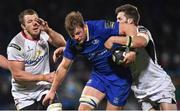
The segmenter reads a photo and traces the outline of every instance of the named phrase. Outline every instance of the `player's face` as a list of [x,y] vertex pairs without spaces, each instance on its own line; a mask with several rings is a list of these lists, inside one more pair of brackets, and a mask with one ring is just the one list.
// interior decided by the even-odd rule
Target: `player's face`
[[38,16],[35,14],[31,15],[25,15],[24,18],[24,27],[27,32],[34,38],[39,37],[41,31],[40,28],[40,24],[38,22]]
[[127,23],[128,22],[127,17],[126,17],[124,12],[120,12],[118,13],[116,19],[117,17],[117,22],[123,23]]
[[85,27],[81,28],[83,27],[76,27],[76,28],[73,35],[73,39],[77,41],[78,43],[82,44],[86,39],[86,32]]

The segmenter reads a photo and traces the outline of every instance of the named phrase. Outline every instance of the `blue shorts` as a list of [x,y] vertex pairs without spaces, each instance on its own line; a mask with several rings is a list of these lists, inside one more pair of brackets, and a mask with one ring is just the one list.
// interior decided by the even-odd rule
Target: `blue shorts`
[[[116,75],[117,74],[105,75],[101,75],[94,72],[91,75],[91,76],[89,80],[86,85],[89,86],[90,86],[100,91],[105,94],[106,99],[112,104],[116,106],[124,106],[126,104],[127,100],[128,97],[131,89],[131,82],[132,84],[131,78],[126,77],[124,78],[125,77],[122,78]],[[114,79],[115,78],[117,78],[112,80],[110,79],[109,79],[112,75]]]

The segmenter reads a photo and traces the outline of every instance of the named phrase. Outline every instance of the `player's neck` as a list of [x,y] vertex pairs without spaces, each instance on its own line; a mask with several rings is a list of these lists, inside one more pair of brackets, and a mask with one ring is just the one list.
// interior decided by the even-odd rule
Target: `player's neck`
[[29,33],[28,31],[24,30],[22,32],[24,37],[29,40],[35,41],[39,40],[39,35],[34,36]]

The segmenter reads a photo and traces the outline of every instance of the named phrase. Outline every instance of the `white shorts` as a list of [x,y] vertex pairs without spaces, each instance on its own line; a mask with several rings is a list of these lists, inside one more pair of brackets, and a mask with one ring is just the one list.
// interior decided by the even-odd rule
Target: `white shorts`
[[30,97],[30,95],[27,95],[26,97],[22,97],[22,95],[25,96],[23,94],[17,94],[21,97],[17,98],[14,98],[15,102],[15,103],[17,110],[19,110],[23,108],[31,105],[36,101],[40,101],[43,95],[47,94],[49,90],[44,90],[46,91],[41,91],[43,92],[39,91],[34,92],[38,94],[37,95],[33,97]]
[[155,106],[159,107],[159,104],[162,103],[170,103],[174,104],[176,103],[175,96],[175,88],[170,78],[167,76],[169,78],[162,79],[159,83],[157,82],[159,84],[155,84],[159,87],[155,87],[154,90],[150,90],[145,93],[141,95],[140,93],[136,92],[138,96],[135,97],[138,98],[138,99],[142,106],[141,106],[143,111],[146,111],[152,108],[153,107],[157,107]]
[[176,104],[175,95],[175,93],[162,91],[163,92],[160,92],[156,94],[151,96],[152,97],[147,97],[139,100],[140,104],[141,102],[141,107],[143,111],[147,111],[151,109],[152,108],[158,109],[159,111],[159,106],[161,103],[165,103]]

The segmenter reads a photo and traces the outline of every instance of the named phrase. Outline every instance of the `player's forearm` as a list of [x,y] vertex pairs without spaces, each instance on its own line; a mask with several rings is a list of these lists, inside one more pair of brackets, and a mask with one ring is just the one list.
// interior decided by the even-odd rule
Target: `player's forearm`
[[136,36],[125,36],[127,37],[122,36],[118,37],[120,36],[112,36],[111,41],[113,43],[115,43],[128,46],[132,48],[138,48],[145,47],[147,45],[147,41],[144,37]]
[[46,78],[44,74],[36,74],[36,75],[23,71],[21,71],[17,73],[15,72],[13,73],[12,71],[13,77],[16,81],[21,81],[32,82],[45,81],[46,81]]
[[60,85],[61,85],[65,77],[67,72],[67,68],[59,67],[56,72],[55,77],[53,81],[52,86],[50,90],[51,91],[55,93]]
[[66,42],[63,36],[59,33],[58,33],[52,29],[50,28],[48,28],[47,32],[50,38],[53,45],[57,47],[60,47],[65,46]]
[[126,37],[116,36],[111,36],[109,40],[109,42],[111,42],[113,44],[117,44],[126,45],[127,41],[127,38]]

